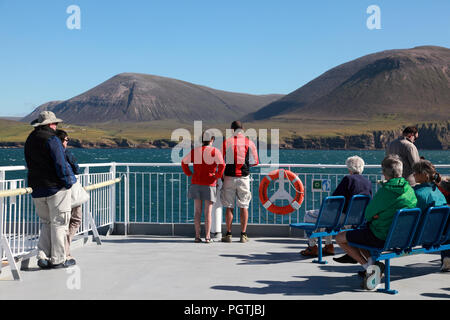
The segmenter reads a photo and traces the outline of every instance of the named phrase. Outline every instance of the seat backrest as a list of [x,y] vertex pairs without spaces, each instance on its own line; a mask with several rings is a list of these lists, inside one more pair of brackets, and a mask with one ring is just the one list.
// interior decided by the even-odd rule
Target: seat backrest
[[442,243],[450,242],[450,215],[447,220],[446,227],[444,229],[442,239]]
[[371,197],[367,195],[354,195],[351,199],[349,204],[347,210],[346,214],[344,215],[345,219],[339,224],[339,227],[346,225],[354,226],[355,228],[360,226],[364,223],[365,219],[365,210],[371,199]]
[[345,202],[345,197],[341,196],[331,196],[323,199],[316,223],[316,228],[334,229],[338,223],[341,216],[342,212]]
[[414,241],[414,245],[420,245],[425,247],[434,246],[438,245],[442,243],[444,239],[442,238],[450,212],[450,207],[446,206],[442,206],[440,207],[430,207],[424,215],[418,228],[416,234]]
[[393,219],[387,238],[386,238],[384,250],[404,250],[410,248],[414,238],[415,232],[417,228],[421,214],[421,210],[418,208],[414,208],[412,209],[402,209],[398,210]]

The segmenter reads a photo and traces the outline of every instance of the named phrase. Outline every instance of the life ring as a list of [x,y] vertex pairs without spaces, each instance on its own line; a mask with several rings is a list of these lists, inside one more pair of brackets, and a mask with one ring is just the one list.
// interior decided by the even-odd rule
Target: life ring
[[[294,211],[299,209],[304,199],[304,188],[303,184],[298,176],[294,173],[288,170],[281,169],[270,172],[267,176],[265,176],[262,180],[259,187],[259,197],[262,204],[264,208],[273,213],[283,215],[288,214]],[[287,177],[294,187],[296,192],[295,198],[292,198],[288,192],[284,190],[283,183],[280,183],[280,189],[276,192],[284,195],[283,199],[293,199],[288,205],[284,206],[277,206],[273,203],[274,199],[268,199],[268,188],[271,182],[278,179],[284,180],[285,177]]]

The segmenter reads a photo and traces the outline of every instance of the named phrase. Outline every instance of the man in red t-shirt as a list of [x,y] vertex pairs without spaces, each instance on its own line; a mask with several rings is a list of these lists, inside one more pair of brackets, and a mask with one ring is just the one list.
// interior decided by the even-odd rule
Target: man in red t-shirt
[[243,127],[241,121],[234,121],[231,125],[231,129],[234,130],[234,135],[223,142],[222,152],[226,165],[223,185],[220,196],[222,203],[226,208],[226,220],[227,232],[222,239],[223,242],[231,242],[232,238],[231,231],[235,202],[240,209],[241,232],[240,242],[247,242],[248,238],[246,231],[248,219],[248,212],[249,204],[252,198],[250,186],[250,167],[255,166],[259,164],[257,149],[254,143],[247,137],[243,133]]

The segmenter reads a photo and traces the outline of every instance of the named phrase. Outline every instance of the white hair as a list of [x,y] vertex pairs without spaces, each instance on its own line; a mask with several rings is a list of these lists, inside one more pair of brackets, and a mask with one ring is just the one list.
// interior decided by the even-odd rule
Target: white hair
[[346,163],[345,163],[348,169],[351,173],[361,174],[363,172],[365,163],[363,159],[361,157],[357,156],[354,156],[347,158]]

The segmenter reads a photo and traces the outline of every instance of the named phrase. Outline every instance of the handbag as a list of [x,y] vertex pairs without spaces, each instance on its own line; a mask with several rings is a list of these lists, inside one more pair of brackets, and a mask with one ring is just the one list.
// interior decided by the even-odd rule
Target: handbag
[[80,206],[84,203],[88,201],[89,201],[90,197],[88,192],[84,189],[79,181],[76,182],[76,183],[72,185],[71,190],[71,208],[74,208]]

